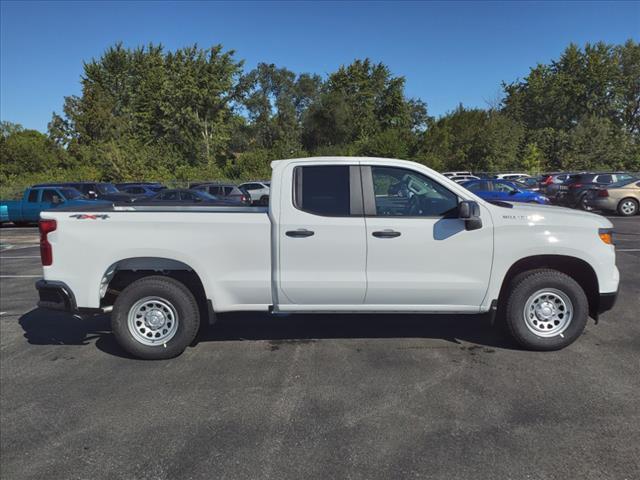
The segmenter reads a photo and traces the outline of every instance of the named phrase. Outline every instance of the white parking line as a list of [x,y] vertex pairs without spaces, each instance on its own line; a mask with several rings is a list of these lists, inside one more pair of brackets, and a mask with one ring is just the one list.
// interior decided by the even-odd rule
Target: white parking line
[[37,255],[27,256],[1,256],[0,254],[0,260],[5,259],[12,259],[17,258],[15,259],[34,258],[39,258],[41,257]]
[[632,249],[634,248],[630,249],[616,249],[616,251],[623,252],[640,252],[640,248],[636,249]]

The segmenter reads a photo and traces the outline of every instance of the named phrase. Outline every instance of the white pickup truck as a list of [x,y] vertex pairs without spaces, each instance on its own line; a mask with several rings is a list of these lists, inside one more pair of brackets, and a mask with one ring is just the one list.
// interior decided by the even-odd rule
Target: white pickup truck
[[155,359],[177,356],[193,341],[201,322],[213,322],[216,313],[236,311],[293,312],[351,312],[497,314],[506,322],[513,337],[524,349],[556,350],[572,343],[584,329],[588,318],[612,308],[617,295],[619,279],[612,236],[612,224],[602,216],[557,207],[485,202],[459,185],[427,167],[407,161],[374,158],[328,157],[273,161],[270,207],[138,206],[131,204],[79,209],[71,207],[42,212],[40,226],[44,279],[37,283],[41,307],[76,312],[111,312],[112,329],[121,346],[136,357]]

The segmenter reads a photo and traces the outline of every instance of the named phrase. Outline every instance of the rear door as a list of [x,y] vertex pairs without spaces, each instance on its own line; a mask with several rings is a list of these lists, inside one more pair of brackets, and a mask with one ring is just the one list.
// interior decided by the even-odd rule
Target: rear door
[[362,192],[357,161],[352,164],[311,164],[307,162],[289,163],[282,177],[283,191],[280,198],[281,206],[278,224],[278,303],[283,310],[292,305],[321,310],[348,310],[350,305],[362,305],[366,290],[366,250],[365,225],[362,210]]
[[413,311],[478,311],[486,292],[490,274],[493,251],[493,230],[490,214],[481,206],[482,228],[470,231],[465,230],[465,222],[457,217],[458,196],[437,181],[417,171],[406,168],[371,165],[363,166],[362,171],[367,247],[367,290],[365,304],[375,306],[381,310],[395,309]]

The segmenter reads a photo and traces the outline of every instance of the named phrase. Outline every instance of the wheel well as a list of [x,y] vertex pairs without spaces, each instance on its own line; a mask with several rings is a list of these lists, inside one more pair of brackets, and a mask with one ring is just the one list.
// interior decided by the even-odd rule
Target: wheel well
[[100,306],[105,307],[112,306],[120,293],[133,282],[147,276],[158,275],[170,277],[182,283],[189,288],[199,305],[201,318],[208,318],[211,324],[214,311],[209,304],[203,284],[195,270],[185,263],[170,259],[151,257],[138,257],[125,259],[115,263],[108,268],[103,277],[101,288],[102,296]]
[[599,300],[599,288],[597,276],[592,267],[585,261],[575,257],[556,255],[538,255],[521,259],[512,265],[508,271],[503,281],[500,292],[498,301],[498,305],[502,305],[503,301],[506,296],[511,282],[515,276],[525,271],[546,268],[557,270],[573,278],[583,289],[587,297],[589,304],[589,310],[591,317],[597,315]]

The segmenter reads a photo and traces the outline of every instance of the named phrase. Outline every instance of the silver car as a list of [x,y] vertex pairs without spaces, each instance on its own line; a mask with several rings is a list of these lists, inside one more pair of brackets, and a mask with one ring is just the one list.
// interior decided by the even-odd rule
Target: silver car
[[592,189],[587,192],[586,202],[587,206],[600,210],[607,211],[614,211],[623,216],[630,216],[637,215],[640,210],[640,180],[636,178],[630,180],[628,179],[602,187]]

